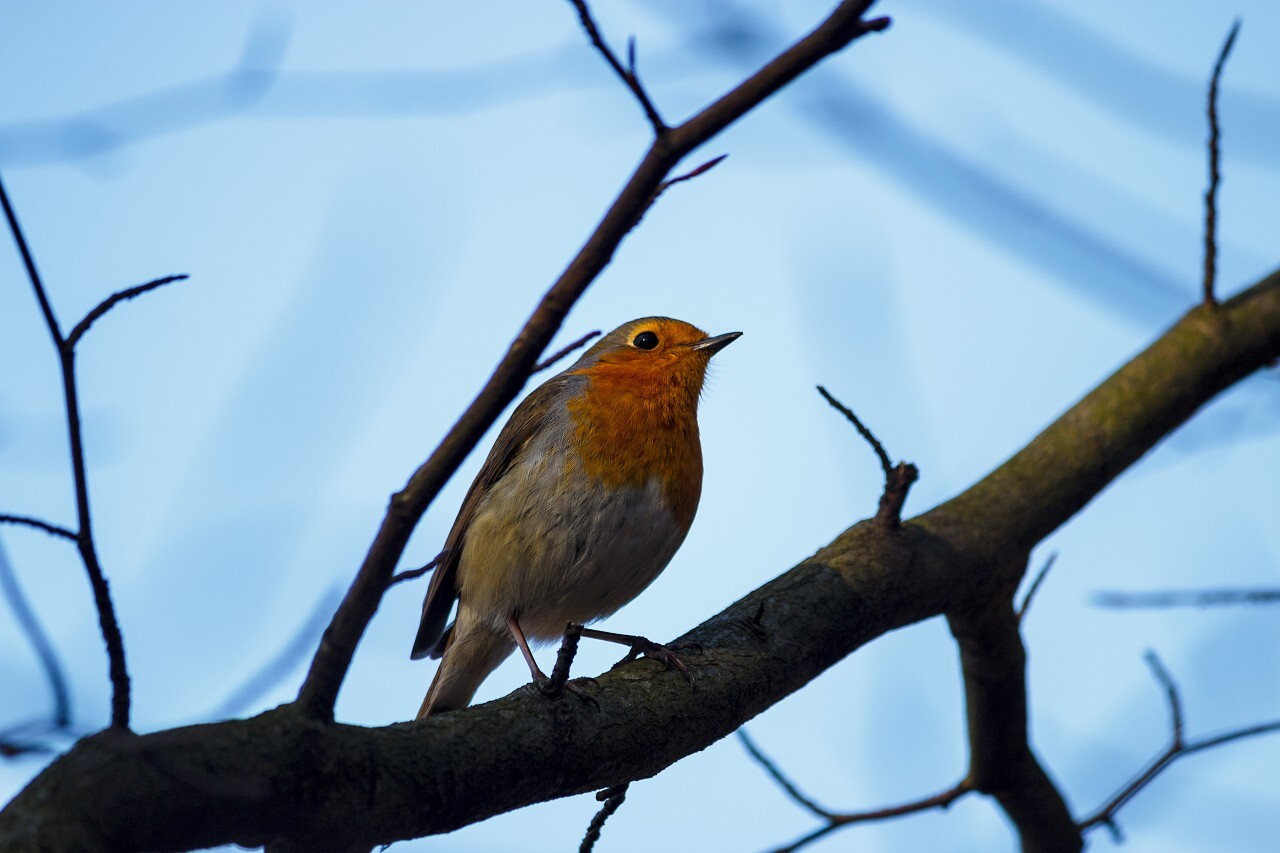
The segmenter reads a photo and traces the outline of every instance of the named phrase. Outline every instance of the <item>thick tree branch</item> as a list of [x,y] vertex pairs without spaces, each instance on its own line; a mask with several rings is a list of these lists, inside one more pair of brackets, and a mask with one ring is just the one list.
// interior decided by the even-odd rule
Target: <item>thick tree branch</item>
[[948,621],[959,646],[965,690],[971,766],[966,781],[972,788],[995,798],[1017,830],[1024,853],[1080,851],[1084,842],[1064,799],[1031,750],[1027,729],[1026,658],[1018,628],[1019,618],[1012,607],[1012,587],[1007,596],[995,600],[982,609],[949,614]]
[[0,814],[0,846],[12,851],[107,849],[175,850],[231,842],[252,846],[283,836],[319,851],[383,843],[450,830],[522,806],[646,778],[725,736],[864,644],[889,631],[942,613],[965,612],[982,600],[1001,600],[1005,622],[1012,618],[1008,597],[1023,567],[1013,560],[1086,505],[1109,482],[1215,395],[1280,355],[1280,273],[1213,309],[1196,308],[1005,463],[963,494],[891,531],[867,522],[856,524],[809,558],[683,636],[704,651],[684,657],[699,689],[654,661],[639,661],[607,673],[586,689],[599,705],[519,693],[466,711],[377,729],[317,724],[287,706],[254,718],[138,736],[109,732],[85,739],[49,767]]
[[304,714],[316,720],[331,720],[337,695],[361,636],[372,617],[414,527],[449,478],[524,385],[541,352],[555,335],[571,307],[609,262],[624,238],[640,221],[671,171],[683,158],[808,69],[862,35],[888,27],[888,19],[862,20],[872,0],[846,0],[818,27],[693,118],[657,137],[590,237],[538,305],[481,392],[427,460],[413,474],[404,488],[394,495],[379,530],[352,585],[321,642],[297,701]]

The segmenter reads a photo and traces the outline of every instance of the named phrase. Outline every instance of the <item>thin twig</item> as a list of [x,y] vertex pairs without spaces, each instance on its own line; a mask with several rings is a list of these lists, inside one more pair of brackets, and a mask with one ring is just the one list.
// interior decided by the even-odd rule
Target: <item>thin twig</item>
[[71,717],[71,703],[68,683],[56,651],[48,635],[41,625],[33,609],[23,593],[4,549],[0,546],[0,590],[7,601],[21,630],[26,636],[39,661],[46,678],[52,698],[52,722],[55,729],[64,729],[69,726]]
[[871,445],[879,460],[885,477],[885,484],[874,520],[876,524],[890,530],[896,530],[900,527],[902,510],[911,486],[919,478],[919,472],[915,465],[903,462],[894,466],[884,447],[874,435],[851,410],[835,398],[822,386],[818,384],[817,389],[827,402],[845,416],[865,440]]
[[64,527],[29,516],[9,514],[0,514],[0,523],[31,527],[51,535],[75,542],[77,538],[74,532]]
[[394,574],[388,579],[387,586],[388,588],[394,585],[421,577],[435,568],[441,563],[449,552],[449,548],[445,548],[426,564],[416,569],[402,571]]
[[593,45],[637,99],[656,136],[661,137],[669,130],[640,81],[635,70],[635,41],[633,37],[629,42],[628,53],[628,66],[624,67],[604,40],[585,0],[569,0],[577,11],[583,27]]
[[864,425],[854,412],[843,404],[827,391],[823,385],[817,385],[817,390],[830,405],[845,416],[853,425],[858,432],[871,446],[880,462],[882,469],[887,481],[890,476],[894,466],[884,447],[871,431]]
[[1219,126],[1217,112],[1217,102],[1219,83],[1221,75],[1242,23],[1237,19],[1233,24],[1222,46],[1213,70],[1208,95],[1207,112],[1209,127],[1208,156],[1209,184],[1205,194],[1205,210],[1203,290],[1203,303],[1210,306],[1218,304],[1215,292],[1216,266],[1216,198],[1220,177]]
[[1280,732],[1280,719],[1190,741],[1185,740],[1183,732],[1184,721],[1180,696],[1177,685],[1153,652],[1147,652],[1147,661],[1162,689],[1170,712],[1171,728],[1170,744],[1145,767],[1091,814],[1077,823],[1082,833],[1106,825],[1117,839],[1121,837],[1116,817],[1121,808],[1131,800],[1179,758],[1238,740],[1273,733]]
[[614,814],[624,801],[630,783],[623,784],[605,789],[597,793],[596,798],[604,804],[593,818],[584,837],[579,849],[579,853],[591,853],[600,837],[602,828],[607,819]]
[[715,157],[694,168],[688,172],[662,182],[659,186],[658,194],[664,191],[668,188],[674,185],[691,180],[703,174],[716,167],[728,157],[728,154],[723,154]]
[[830,821],[834,819],[836,814],[821,806],[802,792],[757,745],[744,728],[739,728],[736,733],[743,746],[750,755],[787,794],[798,804],[819,818]]
[[1146,592],[1131,592],[1107,591],[1096,593],[1093,597],[1093,603],[1097,606],[1113,608],[1157,608],[1180,607],[1205,607],[1231,605],[1272,603],[1280,602],[1280,589],[1270,588],[1250,589],[1169,590]]
[[75,353],[73,343],[62,335],[44,286],[14,210],[0,180],[0,200],[12,235],[21,255],[51,338],[59,356],[78,520],[75,540],[90,582],[101,630],[108,653],[109,676],[112,686],[111,727],[128,730],[130,709],[130,684],[122,636],[106,578],[100,563],[93,537],[85,459],[74,365]]
[[73,328],[66,341],[68,346],[74,347],[95,321],[103,316],[118,303],[129,300],[150,291],[174,282],[185,280],[190,277],[185,274],[178,274],[160,278],[116,292],[102,301],[93,309]]
[[888,28],[889,18],[862,19],[872,0],[844,0],[820,25],[696,115],[655,140],[585,243],[541,300],[484,387],[428,459],[411,476],[402,490],[394,495],[379,530],[351,586],[320,643],[296,703],[310,719],[331,720],[336,699],[360,639],[378,607],[390,577],[418,521],[451,476],[524,385],[544,348],[558,331],[570,309],[610,261],[618,247],[652,205],[656,190],[680,161],[807,70],[861,36]]
[[744,729],[739,729],[737,734],[744,747],[791,799],[817,817],[825,821],[825,825],[784,847],[776,849],[773,853],[789,853],[804,847],[838,828],[854,824],[889,819],[935,808],[947,808],[956,800],[973,790],[972,786],[967,779],[937,794],[906,803],[871,810],[852,812],[833,812],[819,805],[801,791],[757,746]]
[[1171,748],[1178,750],[1182,749],[1184,742],[1184,718],[1181,701],[1178,689],[1167,669],[1154,651],[1149,649],[1144,655],[1144,659],[1159,684],[1165,693],[1166,701],[1169,707],[1172,738]]
[[602,334],[598,329],[585,335],[534,365],[530,372],[531,375],[538,373],[550,367],[569,354],[583,346],[589,341]]
[[1017,622],[1022,622],[1034,598],[1057,559],[1057,553],[1053,552],[1049,556],[1029,587],[1023,599],[1022,603],[1017,609]]

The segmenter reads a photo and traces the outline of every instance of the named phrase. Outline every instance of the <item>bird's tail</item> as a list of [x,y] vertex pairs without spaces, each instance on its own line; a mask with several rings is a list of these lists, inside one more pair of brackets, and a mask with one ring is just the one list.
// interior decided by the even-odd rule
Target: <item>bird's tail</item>
[[466,707],[483,681],[516,647],[507,629],[495,630],[492,625],[470,622],[464,613],[460,613],[435,676],[418,713],[417,720],[434,714]]

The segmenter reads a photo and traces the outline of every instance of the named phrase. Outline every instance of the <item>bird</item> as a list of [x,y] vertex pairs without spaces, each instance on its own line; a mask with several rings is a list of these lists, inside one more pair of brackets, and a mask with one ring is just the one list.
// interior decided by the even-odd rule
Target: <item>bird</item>
[[[559,639],[570,625],[585,625],[612,614],[640,594],[665,568],[689,532],[699,502],[703,472],[697,409],[711,357],[742,335],[740,331],[711,336],[689,323],[667,317],[648,317],[626,322],[603,337],[570,366],[532,391],[512,412],[465,497],[438,559],[424,601],[411,658],[442,657],[417,719],[468,706],[482,681],[518,647],[536,683],[544,679],[528,643]],[[670,655],[669,650],[636,636],[583,628],[583,635]],[[445,626],[456,601],[455,622]]]

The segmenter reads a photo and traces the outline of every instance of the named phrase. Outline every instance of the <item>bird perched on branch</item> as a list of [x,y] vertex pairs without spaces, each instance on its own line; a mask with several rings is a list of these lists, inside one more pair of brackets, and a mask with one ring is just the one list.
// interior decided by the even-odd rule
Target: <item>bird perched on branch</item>
[[[443,657],[417,718],[467,706],[483,680],[518,647],[523,652],[535,682],[544,679],[526,641],[555,639],[571,624],[586,624],[615,612],[645,589],[668,564],[691,527],[701,492],[702,460],[696,412],[710,357],[740,336],[739,331],[712,337],[687,322],[652,316],[626,323],[602,338],[574,364],[530,393],[513,411],[461,506],[426,594],[412,658]],[[643,638],[585,629],[582,636],[621,642],[649,652],[668,652]],[[454,624],[445,626],[455,601],[459,604]]]

